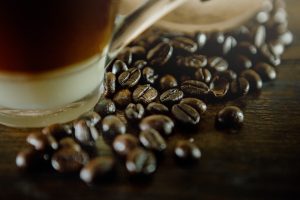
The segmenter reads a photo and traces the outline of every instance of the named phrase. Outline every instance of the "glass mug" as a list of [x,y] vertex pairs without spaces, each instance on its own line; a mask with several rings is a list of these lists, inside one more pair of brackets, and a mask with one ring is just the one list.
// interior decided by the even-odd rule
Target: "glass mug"
[[26,0],[11,0],[0,3],[0,123],[10,126],[19,127],[40,127],[55,123],[62,123],[70,121],[92,109],[99,99],[101,94],[101,84],[103,80],[108,54],[112,57],[135,37],[165,14],[176,8],[187,0],[149,0],[124,19],[119,27],[112,38],[115,27],[115,18],[120,0]]

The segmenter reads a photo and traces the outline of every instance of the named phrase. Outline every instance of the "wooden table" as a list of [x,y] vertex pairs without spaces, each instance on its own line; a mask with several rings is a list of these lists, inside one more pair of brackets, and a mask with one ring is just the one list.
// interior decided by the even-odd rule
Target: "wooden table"
[[[193,199],[300,199],[300,63],[300,30],[299,26],[300,10],[300,2],[296,0],[287,0],[290,23],[290,27],[294,34],[295,38],[294,44],[285,53],[283,63],[279,68],[279,75],[278,80],[265,86],[260,95],[253,95],[231,103],[241,106],[245,112],[246,122],[239,133],[228,133],[215,130],[213,120],[216,111],[224,105],[216,105],[209,107],[209,114],[204,117],[199,132],[188,135],[195,138],[196,142],[201,148],[203,156],[199,164],[189,168],[178,167],[168,152],[166,157],[162,162],[155,176],[150,180],[142,182],[130,181],[127,175],[122,170],[114,180],[90,187],[87,186],[76,177],[66,177],[49,171],[33,174],[23,174],[18,171],[15,165],[15,155],[25,144],[26,130],[17,130],[1,126],[0,131],[0,199],[37,199],[41,200],[56,199],[81,199],[85,200],[96,199],[178,199],[186,200]],[[183,137],[187,133],[182,134],[173,138]]]

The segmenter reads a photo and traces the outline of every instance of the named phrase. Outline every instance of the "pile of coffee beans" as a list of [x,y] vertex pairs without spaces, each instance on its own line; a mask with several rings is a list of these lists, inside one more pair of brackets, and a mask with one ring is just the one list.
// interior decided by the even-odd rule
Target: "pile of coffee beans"
[[[116,170],[116,163],[120,163],[127,171],[130,176],[148,176],[154,173],[158,166],[159,160],[168,147],[170,135],[174,134],[176,129],[182,127],[187,131],[191,128],[197,129],[211,103],[225,103],[262,89],[264,84],[277,78],[277,67],[281,61],[280,57],[284,51],[285,47],[291,44],[293,37],[288,28],[287,14],[285,10],[285,4],[283,0],[274,0],[273,8],[259,12],[255,17],[246,24],[230,32],[215,32],[207,33],[201,32],[190,35],[153,29],[145,33],[126,47],[110,65],[105,75],[104,85],[105,93],[95,107],[93,111],[68,124],[55,124],[28,135],[27,140],[29,147],[18,154],[16,160],[17,166],[22,169],[36,169],[48,163],[55,170],[61,173],[79,174],[81,179],[87,183],[91,183],[109,176]],[[177,163],[191,164],[200,159],[201,153],[193,139],[178,140],[172,148],[174,159]],[[244,115],[241,109],[235,106],[225,106],[216,114],[215,123],[217,128],[232,129],[239,129],[243,125]]]

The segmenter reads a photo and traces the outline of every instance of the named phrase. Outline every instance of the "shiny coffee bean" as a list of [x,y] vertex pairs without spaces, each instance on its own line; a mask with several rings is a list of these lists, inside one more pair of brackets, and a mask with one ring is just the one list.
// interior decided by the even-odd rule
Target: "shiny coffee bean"
[[205,48],[205,46],[207,42],[207,35],[204,33],[198,33],[196,37],[196,40],[198,45],[198,49],[199,49],[201,50],[204,46]]
[[112,100],[108,99],[107,99],[103,98],[105,99],[100,99],[99,101],[94,108],[95,112],[97,112],[100,116],[104,117],[108,115],[114,114],[116,111],[116,106],[115,104]]
[[237,75],[236,72],[235,72],[232,70],[227,70],[223,72],[216,73],[216,76],[220,76],[218,77],[225,79],[230,82],[231,82],[237,79]]
[[200,116],[198,112],[193,107],[183,103],[184,104],[177,104],[173,106],[171,111],[174,117],[180,122],[186,124],[195,125],[199,123],[200,121]]
[[261,47],[266,41],[266,27],[262,25],[258,25],[260,26],[254,27],[254,29],[252,31],[252,40],[255,46],[257,47]]
[[290,43],[292,43],[294,38],[292,33],[289,31],[288,31],[284,33],[279,36],[279,41],[285,45],[287,46],[292,44]]
[[249,69],[253,66],[252,63],[252,62],[248,57],[241,55],[237,55],[235,58],[233,69],[238,72],[240,72],[244,70]]
[[117,57],[117,59],[122,61],[126,63],[129,67],[130,66],[133,60],[133,56],[130,48],[128,47],[125,48],[121,51]]
[[133,122],[141,120],[145,113],[145,110],[142,104],[134,104],[132,103],[128,105],[125,110],[125,115],[128,120]]
[[130,134],[126,134],[122,135],[119,135],[114,139],[113,144],[113,148],[114,150],[118,155],[126,157],[130,152],[139,147],[139,143],[138,139],[134,136]]
[[243,96],[247,94],[248,94],[248,93],[250,89],[250,85],[247,79],[246,79],[242,77],[237,79],[232,82],[231,81],[230,87],[230,91],[232,95],[237,96]]
[[128,172],[132,175],[149,175],[153,174],[156,170],[157,166],[157,162],[155,157],[154,154],[148,151],[144,150],[140,148],[137,148],[128,154],[126,161],[126,168]]
[[227,70],[229,65],[228,66],[228,62],[224,59],[220,57],[210,57],[208,61],[208,65],[210,68],[211,69],[217,72],[222,72]]
[[251,43],[246,41],[241,41],[243,42],[238,43],[237,49],[237,53],[238,53],[252,59],[256,57],[258,53],[258,51],[256,47],[256,46]]
[[130,103],[131,103],[132,99],[132,94],[130,90],[126,89],[123,89],[119,91],[114,95],[113,100],[116,105],[120,108],[124,108],[125,107]]
[[263,24],[267,22],[268,22],[269,18],[270,20],[270,16],[269,12],[265,11],[261,11],[257,13],[255,18],[258,23]]
[[177,142],[174,149],[174,154],[177,161],[183,164],[189,164],[196,161],[200,159],[201,155],[201,152],[197,145],[192,142],[184,140],[181,140]]
[[113,115],[109,115],[104,118],[101,123],[97,124],[101,127],[99,127],[102,131],[103,138],[109,143],[111,143],[114,139],[116,136],[120,135],[125,134],[126,130],[126,126],[118,117]]
[[144,82],[152,84],[155,83],[156,79],[157,81],[158,76],[159,75],[155,74],[155,72],[153,68],[149,67],[145,67],[144,69],[143,67],[142,73],[142,77]]
[[233,128],[238,128],[243,124],[244,120],[244,115],[242,111],[238,107],[234,106],[228,106],[219,111],[216,117],[216,125],[219,127],[224,128],[222,127]]
[[259,74],[262,79],[262,80],[267,81],[271,81],[276,79],[277,75],[275,68],[270,65],[271,64],[263,63],[259,63],[255,66],[254,70]]
[[160,133],[164,135],[170,135],[173,131],[175,125],[171,118],[168,117],[164,115],[152,115],[143,119],[139,125],[141,131],[144,131],[150,129],[154,129],[156,130]]
[[241,73],[241,77],[243,77],[248,80],[248,81],[250,85],[250,90],[253,91],[260,90],[262,88],[263,84],[261,77],[253,70],[249,69],[250,70],[246,70]]
[[260,49],[260,55],[262,60],[271,64],[271,65],[278,66],[281,62],[281,60],[279,56],[275,54],[271,48],[268,44],[264,44]]
[[61,124],[54,124],[50,125],[42,129],[42,133],[46,135],[50,135],[56,139],[58,141],[65,137],[70,136],[72,133],[72,131],[65,126]]
[[169,61],[173,54],[173,47],[167,42],[163,42],[161,43],[160,43],[152,49],[150,50],[149,51],[147,55],[147,59],[152,66],[163,66]]
[[106,157],[97,157],[91,160],[82,168],[80,172],[80,179],[87,183],[91,183],[96,182],[96,181],[101,179],[101,178],[109,176],[114,171],[115,167],[115,161],[113,157],[109,156],[104,156]]
[[225,55],[232,51],[236,46],[237,44],[237,40],[232,36],[229,36],[225,37],[225,38],[221,48],[221,55]]
[[196,70],[195,75],[196,80],[206,83],[209,83],[210,82],[212,78],[212,74],[211,73],[208,69],[204,68],[200,68]]
[[82,167],[89,161],[89,157],[87,153],[82,150],[81,151],[77,151],[71,148],[62,148],[53,154],[51,161],[52,167],[57,171],[61,173],[72,173],[79,172]]
[[113,63],[112,67],[111,72],[116,75],[118,75],[123,72],[128,70],[128,67],[126,63],[121,60],[117,60]]
[[16,159],[16,165],[19,169],[23,170],[28,171],[28,170],[37,169],[41,167],[41,163],[43,163],[43,158],[41,152],[36,150],[33,148],[27,148],[22,150],[17,154]]
[[134,62],[133,67],[136,68],[140,69],[141,70],[148,65],[147,61],[145,60],[138,60]]
[[161,77],[160,82],[160,87],[162,91],[167,90],[178,86],[178,85],[177,81],[175,77],[169,74],[166,74],[168,75],[163,75],[165,76]]
[[59,147],[60,149],[67,148],[71,148],[77,151],[81,151],[82,150],[80,145],[72,138],[71,137],[67,137],[65,138],[60,140],[59,143]]
[[222,98],[226,96],[228,91],[229,91],[230,85],[229,81],[220,77],[217,76],[211,81],[210,85],[210,89],[214,97],[218,98]]
[[201,97],[206,96],[209,92],[210,90],[208,86],[204,83],[200,81],[193,80],[190,80],[183,82],[181,86],[182,91],[183,91],[186,96]]
[[74,135],[76,139],[80,144],[87,145],[93,145],[98,138],[99,137],[99,133],[93,126],[89,126],[85,120],[76,120],[74,123]]
[[105,72],[104,83],[105,96],[111,96],[115,93],[116,89],[116,78],[115,74],[114,74],[111,72],[107,72],[106,74]]
[[207,62],[207,57],[203,55],[195,54],[194,55],[186,56],[177,56],[176,59],[176,63],[178,66],[195,69],[201,68],[206,66],[208,61]]
[[89,126],[92,126],[96,124],[101,120],[101,117],[97,112],[91,111],[89,112],[88,112],[80,116],[78,119],[83,120],[85,120]]
[[118,80],[119,84],[123,87],[128,87],[130,88],[136,86],[139,81],[141,77],[141,73],[140,69],[136,68],[131,68],[126,71],[125,71],[119,75]]
[[168,107],[160,103],[153,102],[149,104],[148,105],[146,109],[148,113],[153,114],[168,114],[169,110]]
[[171,40],[171,45],[176,49],[180,51],[180,50],[185,52],[194,53],[197,51],[198,47],[197,43],[193,41],[193,40],[186,37],[177,37]]
[[26,140],[28,144],[32,145],[36,150],[41,151],[52,151],[58,149],[58,144],[55,138],[51,135],[42,134],[41,132],[34,132],[28,135]]
[[172,89],[170,89],[161,94],[160,98],[160,102],[166,105],[172,105],[178,102],[183,98],[184,94],[182,91],[176,88]]
[[149,130],[142,131],[139,135],[139,140],[142,145],[146,148],[150,150],[157,151],[155,152],[160,152],[164,151],[167,147],[167,144],[165,140],[160,134],[159,132],[154,129],[147,129]]
[[158,94],[157,90],[154,88],[149,85],[151,84],[147,84],[145,85],[140,85],[134,90],[133,94],[133,98],[134,102],[138,103],[147,104],[148,104],[155,100]]
[[200,115],[206,112],[207,108],[207,106],[202,100],[195,98],[185,98],[180,101],[180,104],[186,104],[192,107],[196,110],[197,110]]
[[274,40],[272,41],[271,41],[267,44],[271,52],[275,55],[280,56],[284,53],[285,47],[283,43],[282,43],[278,40]]

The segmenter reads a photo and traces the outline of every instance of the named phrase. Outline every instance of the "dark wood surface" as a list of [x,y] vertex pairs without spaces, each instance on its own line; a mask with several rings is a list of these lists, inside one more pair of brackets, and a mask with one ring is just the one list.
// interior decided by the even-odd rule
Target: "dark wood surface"
[[201,149],[203,156],[198,164],[189,168],[177,167],[168,152],[154,177],[150,180],[140,182],[130,181],[127,175],[121,170],[114,180],[89,187],[80,181],[78,177],[65,177],[49,171],[32,174],[23,174],[18,171],[15,165],[15,157],[17,153],[25,145],[26,130],[18,130],[0,126],[0,199],[37,199],[41,200],[56,199],[138,199],[272,199],[300,199],[300,73],[300,30],[299,26],[300,10],[300,2],[296,0],[287,0],[290,23],[290,27],[295,37],[293,45],[286,51],[282,64],[279,68],[279,77],[275,82],[267,84],[259,95],[254,95],[229,103],[241,106],[244,110],[246,119],[243,128],[237,133],[228,133],[215,130],[213,120],[216,111],[224,105],[215,105],[210,107],[207,115],[202,119],[200,131],[187,135],[183,132],[172,139],[172,141],[179,137],[193,137]]

